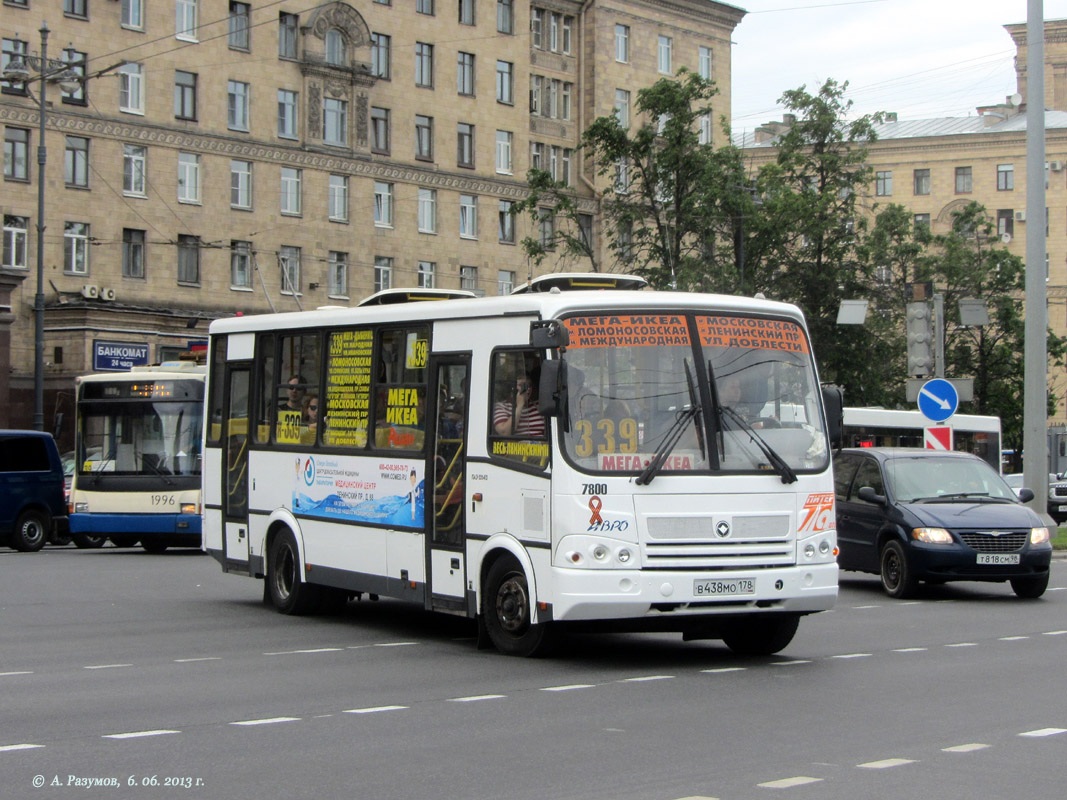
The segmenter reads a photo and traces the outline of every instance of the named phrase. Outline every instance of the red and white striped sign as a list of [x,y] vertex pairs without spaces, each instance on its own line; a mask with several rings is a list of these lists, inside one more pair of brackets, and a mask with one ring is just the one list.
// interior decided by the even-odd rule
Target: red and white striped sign
[[940,450],[953,450],[953,429],[948,426],[936,426],[924,428],[924,442],[925,449]]

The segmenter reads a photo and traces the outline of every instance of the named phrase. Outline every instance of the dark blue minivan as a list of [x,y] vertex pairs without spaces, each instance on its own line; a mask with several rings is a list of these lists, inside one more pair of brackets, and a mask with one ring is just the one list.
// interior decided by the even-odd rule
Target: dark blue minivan
[[50,434],[36,431],[14,430],[0,430],[0,542],[20,551],[30,552],[39,550],[54,537],[67,535],[68,520],[64,489],[64,470],[54,439]]
[[[1009,581],[1017,597],[1039,598],[1047,589],[1052,550],[1048,530],[1040,519],[984,460],[966,453],[900,448],[858,448],[841,450],[834,458],[837,534],[840,568],[879,574],[886,594],[903,598],[913,593],[919,582],[942,583],[949,581]],[[1024,490],[1023,501],[1034,495]]]

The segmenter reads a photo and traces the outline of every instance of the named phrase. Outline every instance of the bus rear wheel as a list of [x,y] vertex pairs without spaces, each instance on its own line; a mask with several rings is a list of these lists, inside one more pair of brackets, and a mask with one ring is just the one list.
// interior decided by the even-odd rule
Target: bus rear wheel
[[300,571],[300,558],[295,538],[290,531],[286,530],[277,535],[272,541],[268,555],[267,576],[267,588],[272,605],[281,613],[291,615],[303,615],[316,611],[320,603],[320,594],[318,587],[302,581]]
[[166,551],[169,545],[165,543],[149,541],[145,542],[142,542],[142,547],[148,554],[160,554]]
[[772,655],[784,649],[792,640],[798,628],[799,618],[796,614],[776,614],[742,620],[734,624],[729,632],[723,636],[724,643],[736,654],[750,656],[763,656]]
[[116,534],[109,537],[115,547],[128,548],[136,546],[140,539],[134,535],[120,535]]
[[490,568],[482,596],[482,606],[481,611],[487,633],[494,646],[503,654],[526,657],[547,655],[553,643],[553,633],[548,624],[532,624],[532,606],[527,579],[520,564],[511,556],[498,559]]
[[107,540],[107,536],[100,536],[77,533],[71,535],[71,537],[78,548],[87,549],[94,549],[103,547]]

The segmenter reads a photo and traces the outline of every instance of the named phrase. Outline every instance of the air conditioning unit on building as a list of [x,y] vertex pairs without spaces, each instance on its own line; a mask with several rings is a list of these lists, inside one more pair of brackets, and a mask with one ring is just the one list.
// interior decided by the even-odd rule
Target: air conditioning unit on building
[[107,301],[114,301],[116,294],[114,289],[109,287],[101,287],[99,294],[100,299]]
[[1026,222],[1026,212],[1021,210],[1015,212],[1015,220],[1018,222]]
[[1064,166],[1064,162],[1059,160],[1049,161],[1049,166],[1052,171],[1059,171],[1063,170]]
[[90,285],[86,284],[81,289],[81,293],[84,298],[91,299],[98,299],[100,292],[99,287],[95,285]]

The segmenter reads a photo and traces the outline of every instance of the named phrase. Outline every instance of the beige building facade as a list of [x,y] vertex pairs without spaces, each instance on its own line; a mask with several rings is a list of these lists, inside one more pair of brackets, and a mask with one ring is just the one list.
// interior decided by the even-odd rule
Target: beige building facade
[[[489,294],[505,293],[532,275],[520,243],[535,227],[506,210],[524,197],[526,170],[539,166],[573,186],[599,244],[598,191],[591,164],[583,164],[578,148],[581,132],[597,116],[631,111],[638,90],[684,66],[718,81],[715,115],[730,115],[730,35],[745,12],[707,0],[485,0],[304,3],[213,0],[2,0],[3,67],[40,53],[42,20],[48,29],[48,56],[75,64],[88,80],[71,92],[49,82],[45,118],[46,167],[42,177],[37,163],[39,72],[0,84],[0,120],[5,142],[0,212],[4,220],[4,258],[0,274],[0,362],[10,362],[0,386],[1,427],[32,423],[38,191],[45,181],[44,245],[40,252],[45,298],[45,428],[51,429],[56,411],[70,412],[74,375],[170,358],[205,336],[211,318],[357,303],[378,289],[406,287],[462,288]],[[587,266],[545,262],[540,271]]]

